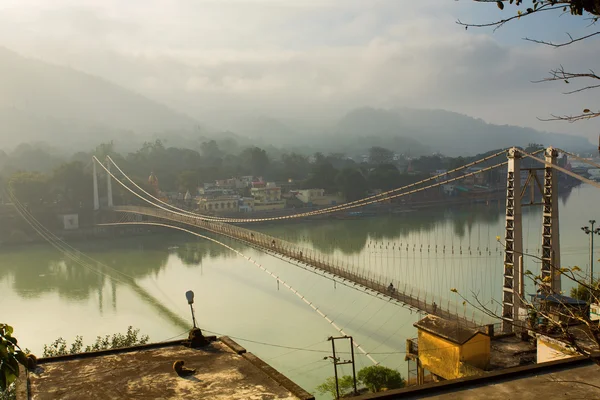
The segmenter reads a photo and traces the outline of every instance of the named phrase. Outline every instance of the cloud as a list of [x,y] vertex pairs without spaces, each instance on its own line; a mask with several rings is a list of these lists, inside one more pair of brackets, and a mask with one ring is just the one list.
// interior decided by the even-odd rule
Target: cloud
[[[335,117],[351,108],[367,105],[381,107],[403,106],[441,108],[469,114],[496,123],[517,124],[542,129],[586,134],[590,137],[598,132],[592,123],[573,125],[541,123],[535,118],[547,116],[551,112],[574,112],[594,104],[591,92],[566,98],[560,86],[531,84],[561,63],[576,70],[584,70],[594,65],[599,49],[595,42],[559,51],[525,42],[508,40],[513,34],[510,26],[503,28],[507,35],[485,31],[466,31],[455,24],[457,17],[490,19],[497,10],[489,17],[481,13],[482,6],[471,2],[447,2],[431,1],[407,2],[375,0],[369,2],[278,0],[130,1],[82,1],[57,0],[52,3],[28,0],[1,11],[0,34],[6,46],[22,53],[96,74],[181,110],[201,120],[218,125],[224,124],[235,115],[251,113],[309,119]],[[526,36],[522,23],[515,30]]]

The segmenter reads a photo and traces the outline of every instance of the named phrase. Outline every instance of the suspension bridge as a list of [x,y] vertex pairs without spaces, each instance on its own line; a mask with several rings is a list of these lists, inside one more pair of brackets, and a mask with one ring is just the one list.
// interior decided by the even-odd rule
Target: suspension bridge
[[[479,316],[469,316],[456,305],[444,300],[442,296],[429,294],[413,287],[407,282],[399,282],[394,288],[389,285],[390,279],[363,266],[347,262],[334,262],[313,249],[304,247],[286,240],[238,226],[245,223],[258,223],[290,220],[340,212],[414,194],[455,182],[502,167],[507,168],[505,244],[504,252],[502,309],[503,331],[511,331],[522,316],[524,293],[522,260],[523,254],[523,239],[521,217],[522,200],[528,185],[538,184],[542,198],[541,203],[535,203],[532,199],[528,205],[541,205],[543,209],[542,232],[542,258],[541,274],[548,284],[547,290],[558,293],[560,289],[560,275],[553,271],[560,263],[560,246],[558,236],[557,172],[561,172],[588,184],[600,187],[597,183],[556,164],[559,151],[579,160],[598,166],[594,163],[562,150],[550,147],[544,150],[544,160],[535,156],[543,150],[529,154],[517,148],[502,151],[431,178],[359,200],[318,210],[282,216],[259,218],[231,218],[200,214],[179,208],[152,195],[135,183],[109,156],[106,160],[106,165],[94,156],[94,188],[95,208],[99,208],[96,165],[100,166],[107,174],[108,205],[111,210],[122,215],[121,220],[110,225],[134,224],[132,215],[142,215],[148,219],[163,222],[164,226],[189,226],[238,241],[266,253],[276,255],[291,263],[308,267],[355,286],[424,313],[428,313],[472,327],[478,326]],[[113,180],[137,198],[145,202],[149,206],[113,205],[111,184]],[[527,157],[543,165],[539,168],[521,168],[521,161]],[[500,156],[506,156],[509,160],[488,166],[489,161]],[[526,183],[521,182],[521,170],[529,172]],[[485,164],[473,172],[464,172],[469,168],[481,165]],[[536,170],[543,170],[543,183],[537,175]],[[115,168],[121,178],[112,173],[111,168]]]

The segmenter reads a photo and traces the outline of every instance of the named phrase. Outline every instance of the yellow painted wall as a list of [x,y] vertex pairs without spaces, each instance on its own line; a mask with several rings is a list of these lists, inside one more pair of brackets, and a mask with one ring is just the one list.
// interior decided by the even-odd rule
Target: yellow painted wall
[[491,353],[490,337],[483,334],[477,334],[477,335],[464,344],[461,349],[461,361],[466,362],[475,367],[482,369],[487,368],[490,361],[490,351]]
[[459,371],[460,349],[458,345],[419,329],[418,334],[418,349],[419,359],[423,368],[445,379],[454,379],[459,377]]
[[490,338],[482,334],[478,334],[462,346],[436,336],[425,331],[419,330],[418,335],[418,347],[419,359],[423,367],[433,373],[445,379],[453,379],[475,375],[480,375],[488,365],[490,360]]

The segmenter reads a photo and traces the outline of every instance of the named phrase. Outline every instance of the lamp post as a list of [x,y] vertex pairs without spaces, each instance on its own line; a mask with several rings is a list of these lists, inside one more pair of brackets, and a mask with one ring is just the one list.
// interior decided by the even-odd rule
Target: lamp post
[[192,290],[186,292],[186,298],[190,307],[192,316],[193,324],[194,329],[198,327],[196,327],[196,323],[195,316],[193,306],[194,298],[194,294]]
[[593,254],[594,234],[600,235],[600,228],[593,229],[596,222],[595,220],[589,220],[591,228],[587,226],[581,227],[582,231],[590,236],[590,249],[589,253],[590,259],[590,285],[593,286],[594,279],[593,268],[593,261],[594,257]]

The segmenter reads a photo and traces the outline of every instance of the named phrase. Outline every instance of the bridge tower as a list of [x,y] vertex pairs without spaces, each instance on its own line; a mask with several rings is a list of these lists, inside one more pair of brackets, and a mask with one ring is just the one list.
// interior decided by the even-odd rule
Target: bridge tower
[[[559,293],[561,290],[561,275],[555,271],[560,267],[559,215],[558,208],[558,180],[556,170],[549,165],[545,165],[544,170],[544,180],[542,198],[542,204],[543,210],[542,219],[542,254],[541,275],[543,282],[548,276],[548,282],[544,283],[543,291],[546,293]],[[556,166],[558,157],[558,151],[552,147],[548,147],[545,151],[545,162]]]
[[97,174],[97,170],[96,163],[94,159],[92,159],[93,171],[93,198],[94,208],[92,208],[96,211],[99,210],[99,200],[98,187]]
[[521,189],[521,160],[522,156],[519,149],[514,147],[508,150],[507,190],[506,203],[505,247],[503,286],[503,292],[502,315],[503,319],[502,328],[503,332],[512,332],[517,324],[523,292],[522,288],[523,278],[522,263],[523,241],[522,230]]
[[110,173],[111,163],[109,159],[107,157],[106,162],[106,166],[108,171],[107,176],[107,206],[112,209],[113,205],[112,186],[111,176]]
[[[93,166],[93,194],[94,198],[93,200],[94,206],[94,210],[99,210],[100,208],[99,195],[98,184],[97,169],[95,160],[93,158],[92,162]],[[107,201],[108,207],[113,207],[113,200],[112,191],[111,176],[107,172]],[[110,162],[107,158],[106,167],[109,172],[110,170]]]

